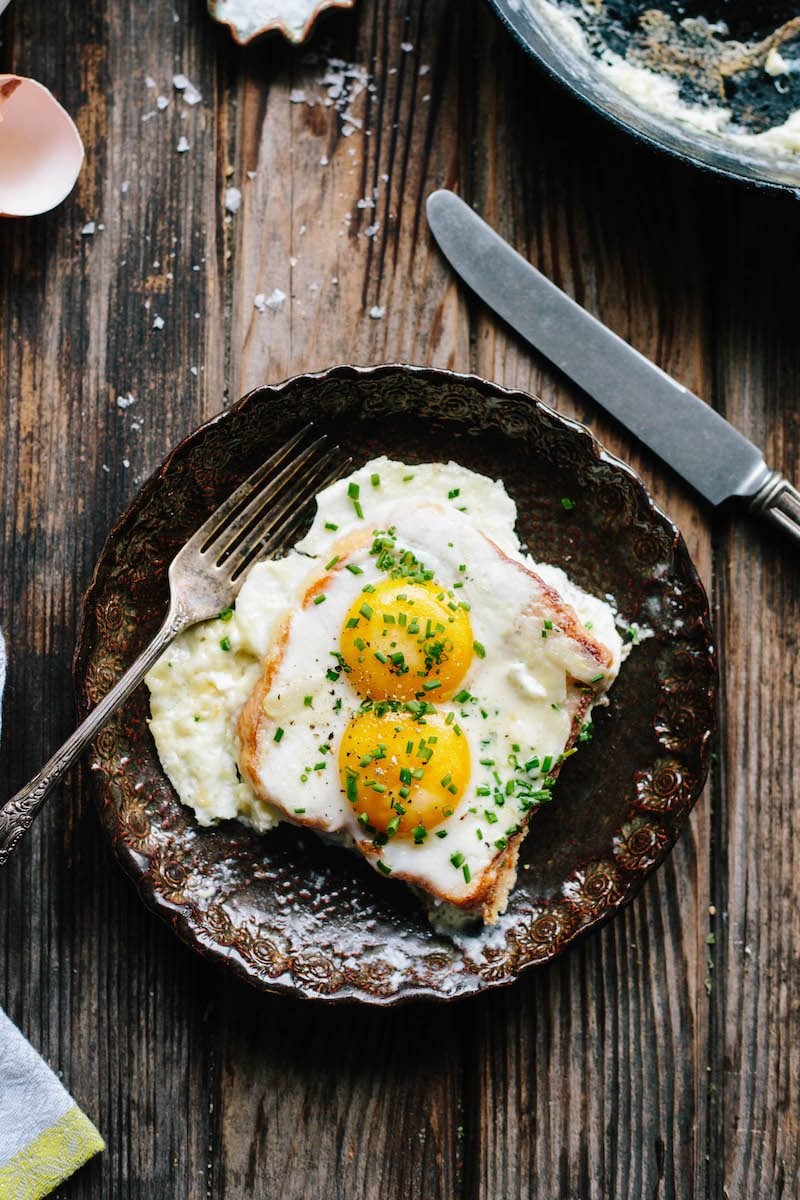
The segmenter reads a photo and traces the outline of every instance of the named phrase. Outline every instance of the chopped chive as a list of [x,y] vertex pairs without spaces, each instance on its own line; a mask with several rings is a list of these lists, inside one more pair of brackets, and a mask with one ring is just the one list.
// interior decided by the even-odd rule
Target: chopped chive
[[572,511],[576,506],[576,502],[569,498],[565,497],[561,499],[561,504],[565,511]]
[[378,782],[371,782],[371,790],[379,794],[382,794],[386,792],[386,785]]
[[352,803],[356,803],[358,798],[357,785],[357,780],[355,775],[348,773],[346,780],[346,793],[348,800]]
[[359,637],[354,639],[354,644],[356,648],[360,651],[364,650],[366,646],[366,642]]
[[328,530],[335,531],[339,529],[338,525],[332,522],[325,522],[324,528]]
[[395,624],[395,616],[389,613],[383,613],[382,615],[383,623],[388,625],[389,624]]
[[380,663],[384,664],[388,662],[387,656],[382,653],[383,652],[377,651],[379,652],[375,652],[374,656]]
[[404,476],[402,480],[403,482],[407,482],[411,481],[414,477],[414,474],[409,474],[405,476]]
[[462,704],[467,702],[472,699],[471,694],[465,689],[461,689],[453,698],[455,703]]
[[592,685],[604,679],[604,674],[605,673],[601,672],[598,674],[589,681]]
[[358,627],[359,622],[359,618],[355,617],[348,620],[346,624],[346,628],[350,629]]
[[485,818],[489,824],[493,824],[497,822],[498,818],[496,814],[490,810],[484,812]]
[[227,652],[231,650],[231,643],[229,637],[224,637],[219,643],[222,650]]
[[427,836],[428,832],[424,825],[420,824],[412,828],[412,836],[414,837],[414,841],[417,845],[422,844]]
[[553,757],[549,755],[542,760],[541,769],[543,774],[547,774],[550,770],[553,762]]
[[348,486],[347,491],[348,497],[355,500],[359,498],[360,492],[360,487],[358,483],[351,481]]
[[335,555],[328,563],[325,568],[326,571],[330,571],[340,560],[341,555]]
[[326,677],[329,681],[334,682],[338,681],[339,676],[336,670],[331,668],[326,671]]
[[388,823],[386,829],[387,834],[394,835],[397,831],[400,821],[400,817],[399,815],[392,818]]
[[323,593],[314,598],[314,605],[318,605],[322,603],[327,599],[326,595]]
[[304,698],[304,707],[313,707],[313,695],[305,695]]
[[545,629],[549,631],[553,629],[553,624],[552,620],[544,620],[543,624]]
[[294,811],[295,814],[303,814],[307,811],[306,810],[305,808],[295,808]]
[[460,488],[453,488],[448,493],[448,499],[452,499],[457,498],[460,494]]
[[350,563],[345,566],[347,570],[354,575],[358,575],[363,573],[363,569],[355,563]]
[[436,836],[441,839],[446,837],[447,835],[447,831],[441,830],[436,832]]
[[448,787],[452,781],[451,773],[450,775],[449,771],[440,781],[440,785],[444,788]]
[[374,488],[380,486],[380,475],[374,472],[371,476],[371,483]]
[[481,642],[475,641],[473,644],[473,648],[475,653],[480,659],[484,659],[486,655],[485,648]]
[[441,680],[432,680],[430,681],[426,681],[423,685],[424,691],[431,691],[437,689],[441,687]]
[[233,616],[233,609],[229,607],[225,607],[220,613],[218,618],[224,622],[227,622],[231,620]]
[[464,861],[464,857],[462,853],[458,852],[451,855],[450,858],[451,864],[457,869],[463,865]]
[[497,839],[494,844],[497,849],[504,850],[507,846],[507,842],[506,838],[502,837]]
[[371,619],[373,614],[373,610],[371,606],[364,601],[359,611],[362,616],[367,620]]
[[279,743],[284,735],[284,730],[282,727],[278,727],[275,732],[274,737],[274,742]]
[[468,864],[464,863],[463,868],[462,867],[464,879],[467,884],[471,881],[471,873]]
[[392,868],[385,863],[379,859],[376,864],[378,869],[385,875],[390,875],[392,872]]

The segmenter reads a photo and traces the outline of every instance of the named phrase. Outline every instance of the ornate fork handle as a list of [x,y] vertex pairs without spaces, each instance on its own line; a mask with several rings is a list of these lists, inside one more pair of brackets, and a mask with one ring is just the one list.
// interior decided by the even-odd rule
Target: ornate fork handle
[[0,809],[0,868],[5,864],[20,839],[31,825],[52,789],[57,785],[84,749],[96,736],[114,713],[132,693],[169,643],[190,621],[180,608],[171,608],[163,624],[149,645],[96,707],[91,712],[62,747],[57,751],[32,780]]

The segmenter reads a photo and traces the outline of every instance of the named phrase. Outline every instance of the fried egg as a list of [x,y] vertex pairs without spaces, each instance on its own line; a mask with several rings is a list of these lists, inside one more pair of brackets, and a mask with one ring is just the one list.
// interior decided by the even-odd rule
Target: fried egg
[[491,922],[503,906],[514,877],[517,853],[532,813],[551,798],[556,775],[619,669],[622,647],[610,605],[577,589],[557,567],[536,566],[522,554],[514,530],[516,508],[501,484],[452,463],[414,466],[378,459],[321,493],[312,529],[285,559],[257,564],[246,579],[234,610],[181,636],[149,674],[151,727],[162,762],[182,801],[193,808],[201,825],[236,816],[263,831],[280,819],[307,826],[356,848],[376,870],[414,886],[430,903]]

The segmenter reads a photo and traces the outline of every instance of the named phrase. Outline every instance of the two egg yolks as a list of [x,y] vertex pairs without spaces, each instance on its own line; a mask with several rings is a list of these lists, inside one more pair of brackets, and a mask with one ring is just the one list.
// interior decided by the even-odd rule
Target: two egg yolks
[[[407,702],[421,699],[433,704],[453,699],[469,669],[473,654],[473,637],[468,612],[451,594],[432,581],[384,580],[370,591],[360,593],[348,611],[341,634],[340,649],[352,687],[365,699]],[[421,837],[452,814],[470,777],[470,759],[467,740],[453,722],[448,725],[443,714],[428,714],[422,723],[408,712],[388,712],[380,716],[372,710],[354,715],[346,729],[338,752],[341,785],[356,814],[381,833]]]

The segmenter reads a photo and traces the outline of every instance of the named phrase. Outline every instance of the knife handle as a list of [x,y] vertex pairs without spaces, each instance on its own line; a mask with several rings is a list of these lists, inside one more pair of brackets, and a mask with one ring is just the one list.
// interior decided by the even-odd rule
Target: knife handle
[[763,516],[800,541],[800,492],[779,471],[773,471],[751,501],[750,510],[759,515]]

